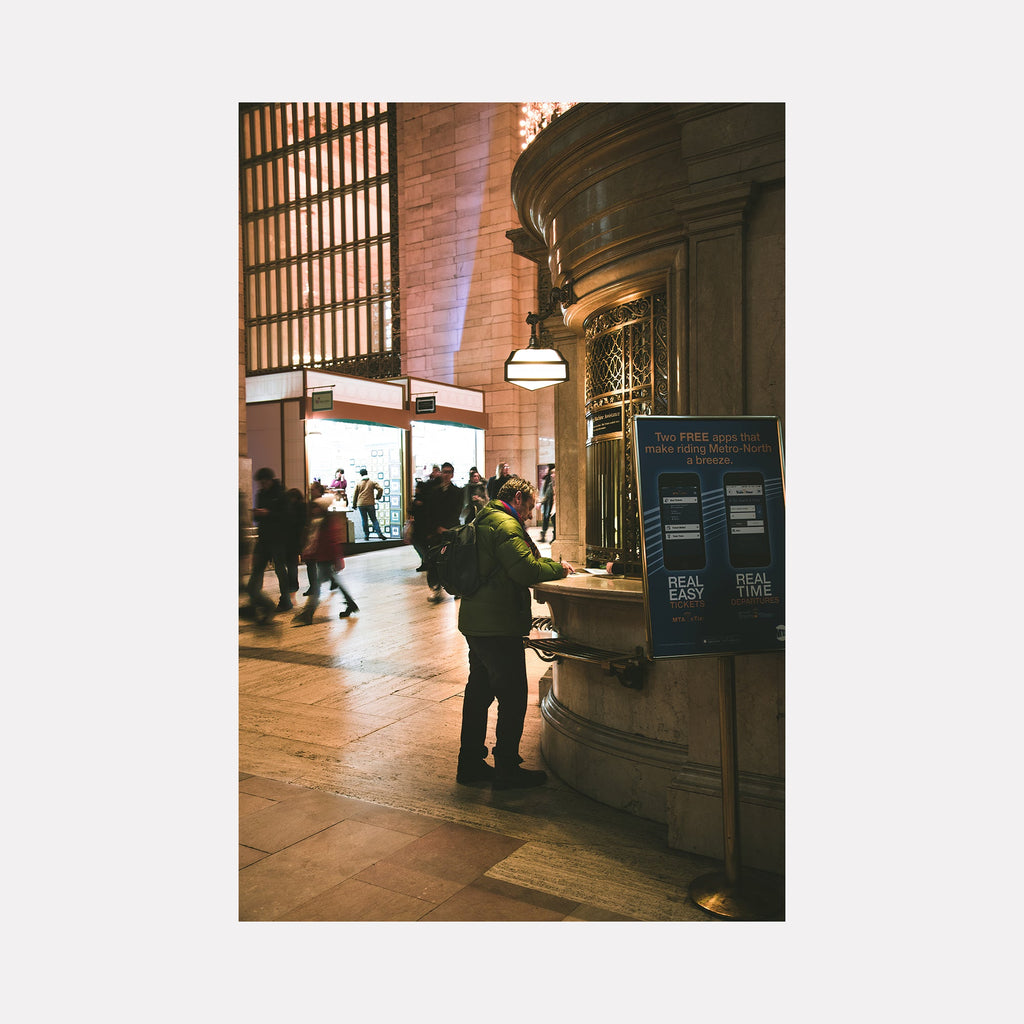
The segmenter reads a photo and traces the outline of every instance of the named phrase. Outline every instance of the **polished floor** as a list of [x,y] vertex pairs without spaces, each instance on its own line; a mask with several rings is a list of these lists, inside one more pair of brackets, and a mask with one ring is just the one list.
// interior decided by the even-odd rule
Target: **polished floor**
[[[454,781],[462,696],[467,670],[466,644],[456,628],[457,601],[429,604],[426,583],[413,548],[401,546],[358,553],[348,558],[342,579],[359,604],[360,612],[341,620],[342,596],[326,592],[311,626],[296,626],[287,612],[263,626],[239,616],[239,921],[694,922],[718,920],[688,898],[689,882],[722,866],[667,847],[665,826],[608,808],[572,790],[551,774],[544,788],[493,793],[488,785],[462,786]],[[521,753],[528,767],[542,767],[539,702],[551,668],[530,651],[526,652],[531,695]],[[265,592],[277,600],[276,577],[266,573]]]

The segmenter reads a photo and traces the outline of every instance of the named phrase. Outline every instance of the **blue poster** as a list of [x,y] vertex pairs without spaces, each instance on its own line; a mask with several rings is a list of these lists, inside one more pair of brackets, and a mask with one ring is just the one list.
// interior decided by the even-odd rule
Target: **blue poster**
[[656,658],[780,651],[785,647],[785,503],[783,456],[778,417],[698,417],[638,416],[634,418],[634,445],[641,516],[644,587],[650,657]]

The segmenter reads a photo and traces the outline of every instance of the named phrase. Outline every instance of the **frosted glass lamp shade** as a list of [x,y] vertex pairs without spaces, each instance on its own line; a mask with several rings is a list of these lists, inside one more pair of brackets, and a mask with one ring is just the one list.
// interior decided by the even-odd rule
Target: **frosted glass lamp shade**
[[536,390],[568,380],[568,364],[556,348],[529,347],[513,351],[504,364],[504,381],[529,390]]

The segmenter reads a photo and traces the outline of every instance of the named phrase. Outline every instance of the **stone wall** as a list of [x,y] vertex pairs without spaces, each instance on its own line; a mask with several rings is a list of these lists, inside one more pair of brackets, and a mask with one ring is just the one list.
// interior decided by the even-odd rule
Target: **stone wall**
[[[518,104],[434,103],[399,103],[397,109],[402,371],[411,376],[485,390],[487,415],[485,476],[491,475],[498,460],[509,462],[514,470],[532,480],[539,460],[538,435],[553,429],[553,389],[531,393],[503,382],[503,367],[511,349],[524,347],[530,335],[525,315],[536,308],[536,267],[515,253],[505,233],[519,226],[509,187],[512,169],[520,151]],[[455,467],[458,477],[469,467]]]

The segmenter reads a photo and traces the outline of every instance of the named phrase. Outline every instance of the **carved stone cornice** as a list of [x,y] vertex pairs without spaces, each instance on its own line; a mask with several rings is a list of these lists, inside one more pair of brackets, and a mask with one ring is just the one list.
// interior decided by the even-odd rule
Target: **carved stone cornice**
[[695,193],[687,189],[671,194],[669,198],[673,209],[680,217],[685,235],[704,234],[726,228],[733,228],[742,224],[754,198],[756,186],[751,182],[740,182],[719,188]]

